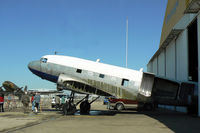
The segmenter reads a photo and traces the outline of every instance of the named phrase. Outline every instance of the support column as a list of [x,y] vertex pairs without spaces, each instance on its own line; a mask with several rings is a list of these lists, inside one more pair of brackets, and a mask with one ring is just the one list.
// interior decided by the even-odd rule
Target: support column
[[200,118],[200,13],[197,18],[197,26],[198,40],[197,38],[198,42],[198,115]]

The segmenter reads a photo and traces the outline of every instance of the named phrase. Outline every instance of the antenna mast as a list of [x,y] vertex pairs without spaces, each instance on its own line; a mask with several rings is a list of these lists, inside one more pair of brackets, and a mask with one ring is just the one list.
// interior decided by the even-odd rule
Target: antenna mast
[[127,15],[126,22],[126,67],[128,67],[128,17]]

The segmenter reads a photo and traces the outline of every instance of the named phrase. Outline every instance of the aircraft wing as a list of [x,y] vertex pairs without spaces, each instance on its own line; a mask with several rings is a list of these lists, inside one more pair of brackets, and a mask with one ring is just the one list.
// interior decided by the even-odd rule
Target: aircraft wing
[[63,91],[51,90],[46,91],[34,90],[28,90],[28,92],[29,94],[34,93],[40,93],[40,95],[46,95],[59,93],[63,93]]
[[77,93],[86,94],[94,94],[104,96],[109,96],[111,95],[91,85],[80,79],[78,79],[68,76],[64,74],[61,74],[58,79],[57,85],[57,89],[59,90],[66,89],[64,90],[69,90],[73,91]]

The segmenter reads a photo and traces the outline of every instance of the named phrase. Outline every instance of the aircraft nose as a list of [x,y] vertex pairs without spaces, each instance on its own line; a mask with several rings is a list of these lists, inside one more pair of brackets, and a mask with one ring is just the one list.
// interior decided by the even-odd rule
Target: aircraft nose
[[29,70],[34,73],[34,71],[40,71],[40,61],[33,61],[29,63],[28,66]]

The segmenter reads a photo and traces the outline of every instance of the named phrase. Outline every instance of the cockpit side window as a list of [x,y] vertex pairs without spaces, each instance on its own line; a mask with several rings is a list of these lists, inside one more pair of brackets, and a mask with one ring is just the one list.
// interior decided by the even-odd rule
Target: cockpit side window
[[40,61],[44,63],[47,63],[47,60],[49,59],[45,58],[41,58]]

